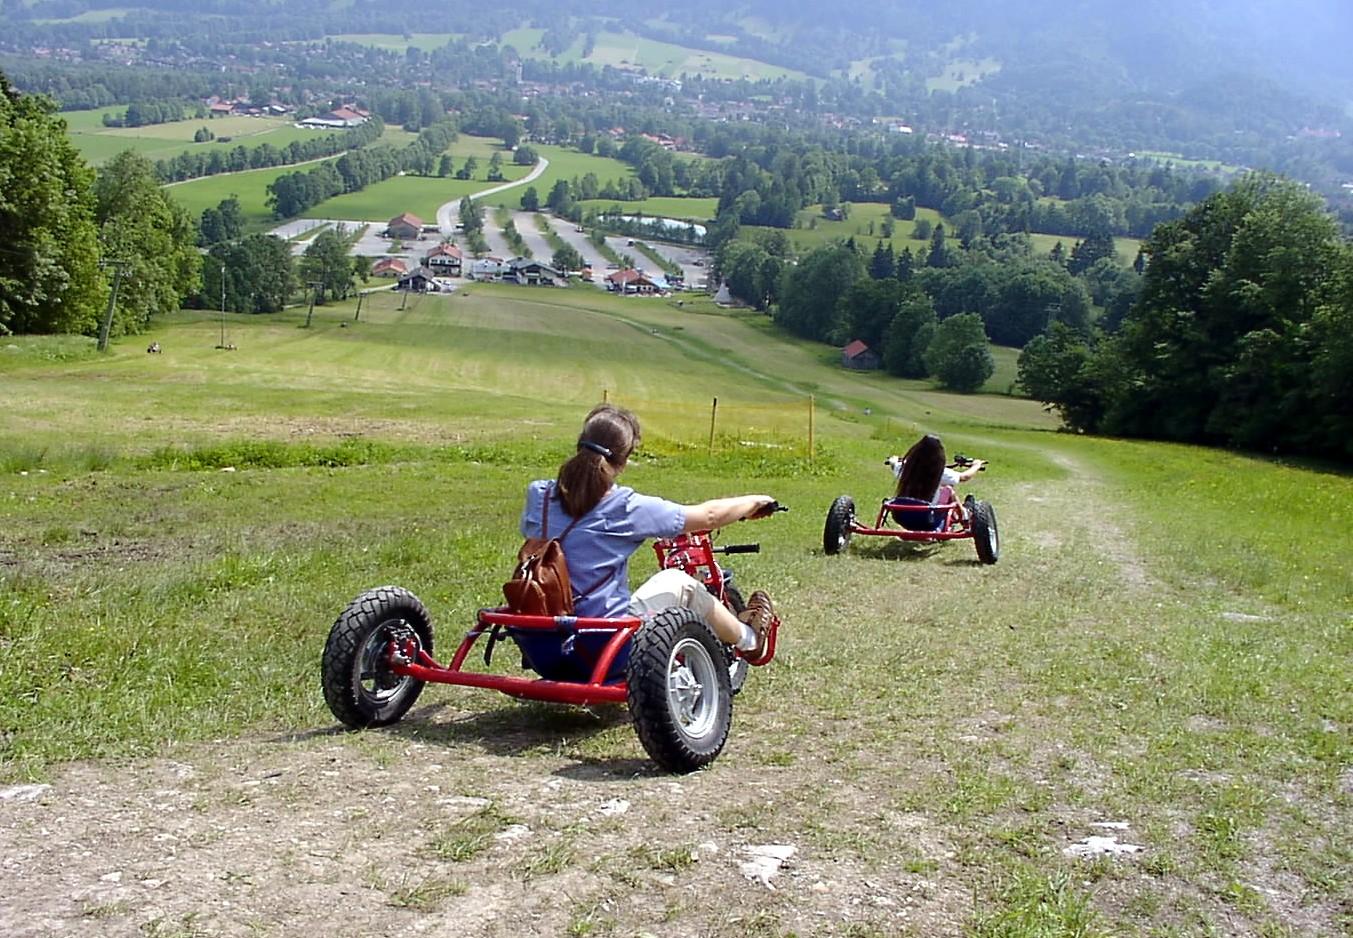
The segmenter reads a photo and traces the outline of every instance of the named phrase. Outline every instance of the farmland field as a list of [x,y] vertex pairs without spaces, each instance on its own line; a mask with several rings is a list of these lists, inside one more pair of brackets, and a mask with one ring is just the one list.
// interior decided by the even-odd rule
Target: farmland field
[[[311,207],[301,217],[354,219],[384,221],[407,210],[430,223],[435,220],[438,207],[442,204],[497,185],[484,179],[484,169],[481,164],[477,180],[459,180],[449,177],[398,176],[368,186],[360,191],[337,196]],[[531,167],[504,164],[503,172],[508,182],[526,176]],[[502,194],[507,197],[511,192]]]
[[[852,237],[870,253],[882,239],[882,222],[889,217],[889,206],[881,203],[851,203],[849,217],[844,220],[832,220],[822,217],[821,206],[812,206],[800,212],[795,229],[785,229],[790,242],[801,252],[811,250],[829,242]],[[912,235],[915,229],[914,221],[894,220],[894,232],[890,242],[897,253],[908,247],[914,255],[926,253],[930,241],[915,239]],[[1029,236],[1035,255],[1047,255],[1059,240],[1068,253],[1074,245],[1077,237],[1034,233]],[[1123,264],[1130,264],[1135,260],[1141,240],[1117,236],[1114,241],[1118,257]],[[917,207],[916,220],[927,219],[933,225],[944,221],[951,244],[956,244],[951,223],[943,219],[936,210]],[[755,225],[743,228],[742,238],[750,237]]]
[[650,216],[657,216],[697,222],[706,222],[713,219],[717,211],[718,198],[658,197],[652,197],[641,201],[616,202],[612,200],[597,199],[582,202],[583,208],[606,212],[618,204],[625,215],[639,213]]
[[238,196],[245,222],[251,229],[262,228],[272,221],[272,214],[266,204],[266,186],[280,176],[291,172],[304,171],[317,164],[312,163],[304,166],[283,166],[208,177],[171,185],[166,189],[176,201],[196,215],[209,207],[213,208],[222,200],[233,195]]
[[[1063,434],[1035,402],[994,394],[952,395],[922,383],[841,370],[835,349],[778,335],[766,316],[691,303],[476,284],[448,296],[369,295],[357,320],[353,302],[262,317],[179,312],[99,356],[84,338],[6,338],[0,349],[0,779],[5,782],[0,847],[15,887],[0,891],[0,927],[8,934],[138,935],[279,933],[786,936],[1341,935],[1349,914],[1353,704],[1347,678],[1352,572],[1343,543],[1353,481],[1344,469],[1214,450]],[[435,618],[433,655],[448,658],[477,608],[496,603],[517,546],[521,491],[576,451],[578,418],[602,397],[637,409],[645,437],[620,482],[684,502],[764,490],[792,509],[769,521],[730,525],[724,543],[760,542],[762,552],[729,558],[742,589],[768,588],[784,620],[776,661],[752,674],[717,762],[682,778],[654,770],[623,707],[548,708],[477,690],[429,686],[402,723],[383,730],[340,733],[319,692],[319,662],[330,624],[353,596],[382,582],[413,588]],[[979,565],[969,542],[924,546],[857,536],[843,556],[823,554],[823,519],[834,498],[848,492],[870,518],[892,477],[881,461],[926,431],[991,465],[965,488],[997,507],[1003,546],[999,564]],[[521,674],[509,638],[487,668]],[[744,870],[770,844],[788,861]],[[644,550],[631,563],[635,582],[653,567]]]
[[[202,118],[131,128],[105,128],[101,122],[103,113],[123,113],[125,106],[85,111],[64,112],[73,142],[91,164],[99,165],[126,149],[132,149],[152,160],[168,159],[182,152],[229,150],[241,145],[250,148],[266,143],[282,148],[294,140],[309,138],[324,133],[297,127],[285,118],[248,117]],[[193,134],[205,126],[217,135],[217,140],[194,144]]]

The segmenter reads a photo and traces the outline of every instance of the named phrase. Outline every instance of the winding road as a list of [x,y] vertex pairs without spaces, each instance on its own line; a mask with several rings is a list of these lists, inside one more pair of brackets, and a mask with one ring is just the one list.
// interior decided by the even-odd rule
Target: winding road
[[[536,165],[526,176],[518,180],[508,182],[468,195],[471,200],[481,199],[513,188],[531,183],[548,169],[549,160],[539,155]],[[455,214],[459,209],[460,200],[456,199],[443,204],[437,209],[437,222],[442,235],[449,236],[454,234],[456,227]]]

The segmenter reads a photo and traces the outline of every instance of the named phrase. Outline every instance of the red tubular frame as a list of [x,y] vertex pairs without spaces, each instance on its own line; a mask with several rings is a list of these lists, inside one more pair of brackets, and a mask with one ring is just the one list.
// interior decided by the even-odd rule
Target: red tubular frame
[[[427,682],[487,688],[521,698],[571,704],[624,703],[628,697],[625,682],[606,683],[606,677],[621,649],[643,623],[637,616],[611,619],[568,616],[557,617],[517,615],[499,610],[479,610],[475,627],[468,632],[458,647],[449,666],[440,664],[425,651],[419,650],[416,663],[391,662],[391,672]],[[587,682],[579,683],[491,674],[463,670],[464,663],[477,640],[495,626],[510,626],[515,628],[565,632],[602,631],[613,633],[599,657]]]
[[[426,682],[486,688],[520,698],[570,704],[625,703],[628,697],[625,681],[606,681],[618,655],[644,621],[632,616],[613,618],[516,615],[501,608],[479,610],[474,627],[464,636],[449,665],[442,665],[411,641],[404,645],[402,657],[397,655],[394,641],[387,650],[391,672]],[[465,662],[479,638],[497,627],[577,634],[581,632],[612,632],[586,682],[572,682],[492,674],[464,670]],[[696,532],[656,541],[653,546],[661,569],[679,568],[702,582],[722,601],[724,597],[724,576],[716,560],[709,532]],[[764,665],[774,657],[778,629],[772,629],[764,657],[749,664]]]
[[[892,499],[883,499],[873,528],[852,521],[851,534],[892,537],[904,540],[929,542],[971,538],[972,531],[966,520],[961,504],[955,501],[940,505],[924,505],[898,504]],[[945,518],[939,527],[932,531],[914,531],[903,528],[886,527],[893,511],[916,512],[938,511],[945,511]]]

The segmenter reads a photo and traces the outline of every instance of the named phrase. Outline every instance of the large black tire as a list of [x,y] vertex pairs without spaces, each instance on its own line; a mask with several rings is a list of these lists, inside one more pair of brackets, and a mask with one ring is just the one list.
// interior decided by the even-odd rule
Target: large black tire
[[433,631],[429,613],[419,599],[409,591],[395,586],[383,586],[365,592],[352,601],[332,626],[322,657],[322,685],[325,699],[336,718],[346,726],[355,729],[387,725],[398,721],[411,707],[423,689],[423,681],[392,673],[385,656],[391,639],[412,631],[422,649],[432,653]]
[[652,759],[666,771],[686,774],[712,762],[723,748],[730,730],[732,705],[726,651],[709,627],[691,610],[674,606],[656,615],[638,630],[633,640],[627,675],[627,701],[639,740]]
[[835,499],[827,514],[823,538],[823,550],[828,555],[834,555],[845,551],[850,542],[855,513],[855,508],[852,497],[843,495]]
[[[730,693],[734,696],[740,693],[748,677],[750,667],[745,659],[735,654],[732,646],[724,645],[729,664],[729,671]],[[737,588],[731,585],[725,587],[725,599],[730,609],[736,615],[740,615],[746,608],[745,601]]]
[[1000,557],[1000,542],[996,516],[994,509],[987,501],[978,500],[972,503],[970,521],[977,554],[983,564],[995,564]]

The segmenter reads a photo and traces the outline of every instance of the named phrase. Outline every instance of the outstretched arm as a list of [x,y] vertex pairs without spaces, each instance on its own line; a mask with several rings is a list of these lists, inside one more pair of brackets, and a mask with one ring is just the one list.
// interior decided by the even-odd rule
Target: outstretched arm
[[964,482],[968,481],[976,475],[981,469],[984,464],[983,460],[978,459],[974,459],[969,466],[957,474],[959,482]]
[[752,515],[757,511],[771,504],[776,500],[766,495],[745,495],[711,500],[695,505],[685,506],[685,533],[704,530],[714,530]]

